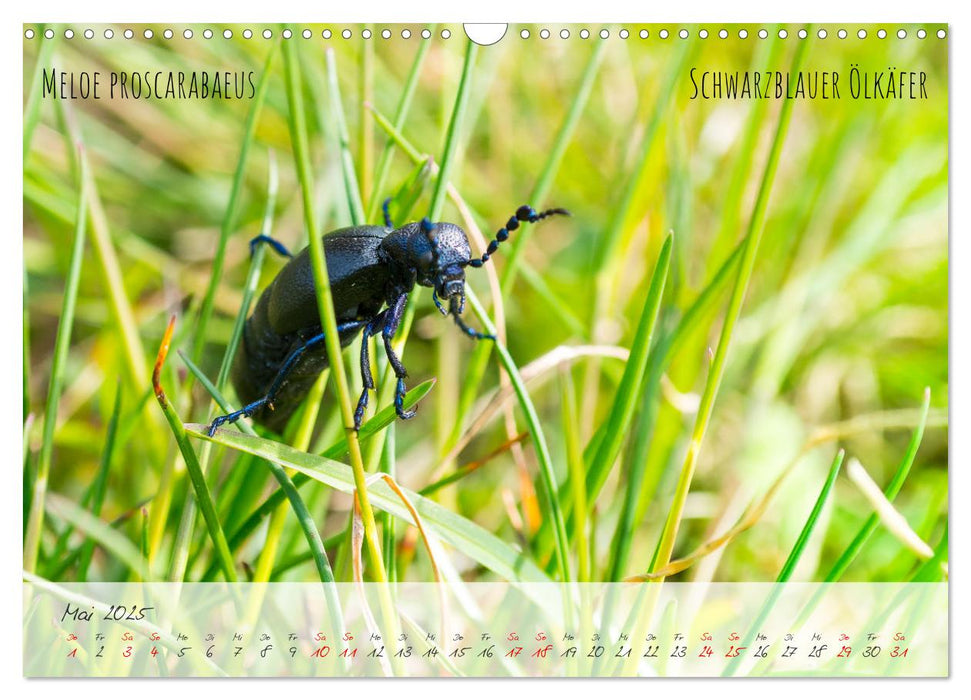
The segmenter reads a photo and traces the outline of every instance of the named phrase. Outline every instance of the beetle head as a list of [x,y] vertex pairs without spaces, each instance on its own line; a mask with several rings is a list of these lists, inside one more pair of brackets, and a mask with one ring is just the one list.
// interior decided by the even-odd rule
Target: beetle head
[[[538,212],[528,205],[522,205],[488,244],[482,256],[473,258],[467,236],[463,229],[454,224],[445,222],[433,223],[426,217],[421,222],[411,223],[390,233],[383,244],[383,248],[400,270],[407,271],[411,283],[433,288],[434,292],[433,299],[443,314],[460,315],[464,309],[465,295],[465,267],[479,268],[483,266],[497,250],[500,244],[507,240],[511,232],[517,230],[522,223],[533,223],[554,215],[570,215],[565,209],[556,208]],[[448,311],[443,306],[440,301],[448,301]]]
[[383,249],[402,273],[402,277],[409,277],[419,285],[434,288],[436,299],[464,299],[465,272],[471,253],[467,237],[463,229],[452,223],[443,222],[434,224],[426,218],[419,222],[410,223],[394,231],[384,240]]
[[419,284],[434,288],[436,298],[444,300],[455,299],[464,301],[465,285],[465,267],[470,256],[470,247],[464,230],[455,224],[444,222],[433,224],[426,218],[419,223],[421,235],[427,247],[416,259],[416,268]]

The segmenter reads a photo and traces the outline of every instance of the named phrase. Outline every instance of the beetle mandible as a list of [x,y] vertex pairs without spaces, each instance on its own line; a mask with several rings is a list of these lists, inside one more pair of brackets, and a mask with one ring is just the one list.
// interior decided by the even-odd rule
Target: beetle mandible
[[[385,226],[357,226],[335,230],[322,238],[341,347],[347,347],[363,328],[359,368],[363,387],[354,415],[354,429],[359,431],[374,383],[370,367],[368,338],[381,334],[387,357],[397,380],[394,404],[398,416],[406,420],[416,413],[404,409],[406,369],[391,346],[409,296],[416,284],[432,288],[434,304],[444,316],[451,315],[461,330],[474,339],[495,339],[470,327],[461,319],[465,302],[465,267],[482,267],[520,223],[533,223],[554,215],[570,215],[565,209],[555,208],[538,212],[528,205],[521,206],[497,233],[481,257],[472,257],[466,232],[454,223],[432,223],[427,217],[395,229],[385,200],[383,207]],[[261,234],[251,242],[251,248],[264,242],[291,259],[262,293],[245,327],[230,377],[243,406],[240,410],[216,417],[207,428],[210,436],[222,425],[248,417],[279,433],[329,362],[319,316],[309,247],[293,257],[281,243]]]

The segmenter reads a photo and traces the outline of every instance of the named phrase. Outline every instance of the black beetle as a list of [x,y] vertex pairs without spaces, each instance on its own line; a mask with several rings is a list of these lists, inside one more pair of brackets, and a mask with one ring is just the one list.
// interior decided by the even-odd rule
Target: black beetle
[[[465,301],[465,267],[481,267],[522,222],[535,222],[553,215],[568,215],[567,210],[556,208],[539,212],[524,204],[496,234],[481,257],[473,258],[465,231],[454,223],[432,223],[428,218],[394,229],[386,200],[384,207],[385,226],[359,226],[340,229],[322,236],[341,346],[346,347],[363,328],[360,363],[363,388],[355,413],[355,428],[359,430],[373,385],[367,338],[381,333],[388,358],[397,379],[395,406],[399,418],[412,418],[415,412],[403,410],[406,370],[391,346],[414,284],[432,288],[434,302],[443,315],[452,315],[457,325],[473,339],[493,338],[469,327],[461,318]],[[259,235],[250,247],[266,242],[291,259],[261,295],[250,318],[246,321],[241,344],[232,369],[232,380],[244,408],[215,418],[208,428],[210,437],[220,425],[248,417],[279,433],[322,371],[329,365],[318,310],[309,247],[294,257],[276,240]]]

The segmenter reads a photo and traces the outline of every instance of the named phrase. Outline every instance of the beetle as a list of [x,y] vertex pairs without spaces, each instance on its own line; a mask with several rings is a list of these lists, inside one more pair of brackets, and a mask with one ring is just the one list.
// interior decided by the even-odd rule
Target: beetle
[[[391,344],[400,323],[409,296],[416,284],[433,289],[433,302],[444,316],[451,315],[459,328],[474,340],[495,339],[468,326],[461,317],[465,303],[465,268],[481,268],[521,223],[534,223],[554,215],[570,215],[565,209],[554,208],[539,212],[528,205],[521,205],[494,237],[481,257],[472,257],[466,232],[455,223],[431,222],[427,217],[395,229],[385,200],[383,208],[385,226],[366,225],[338,229],[322,237],[341,348],[348,346],[361,331],[360,371],[363,387],[354,415],[354,429],[359,431],[374,383],[370,367],[368,338],[381,334],[388,359],[397,380],[394,403],[397,417],[410,420],[416,411],[404,409],[406,369]],[[290,259],[263,292],[246,324],[230,377],[244,407],[234,412],[216,417],[207,428],[210,436],[222,425],[247,417],[279,433],[323,370],[329,365],[319,314],[309,247],[293,257],[282,244],[262,234],[251,241],[251,250],[263,242]]]

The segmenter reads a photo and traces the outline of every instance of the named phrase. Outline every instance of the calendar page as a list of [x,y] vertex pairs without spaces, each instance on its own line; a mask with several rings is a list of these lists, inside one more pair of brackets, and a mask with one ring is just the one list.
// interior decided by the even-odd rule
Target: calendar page
[[716,24],[179,23],[23,24],[22,670],[25,677],[940,677],[949,675],[949,305],[949,25],[929,23]]

